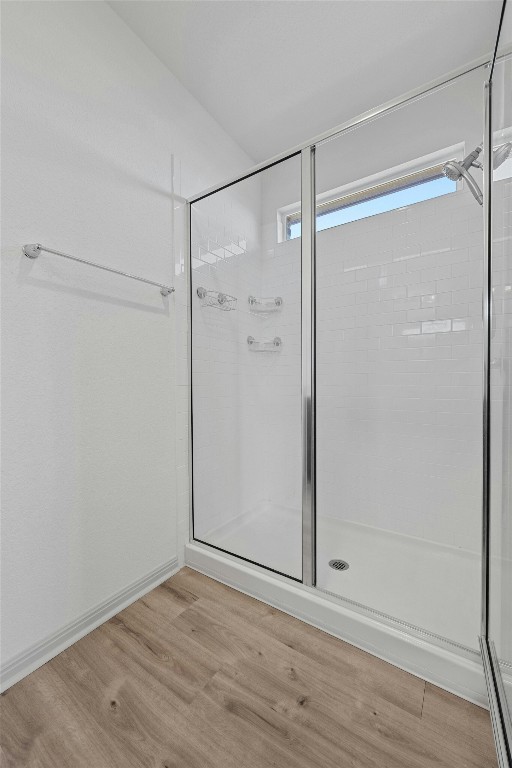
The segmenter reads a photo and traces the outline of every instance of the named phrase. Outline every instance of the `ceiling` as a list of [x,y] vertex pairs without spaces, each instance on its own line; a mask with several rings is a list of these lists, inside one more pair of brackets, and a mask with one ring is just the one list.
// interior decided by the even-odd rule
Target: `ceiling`
[[256,163],[305,141],[366,110],[402,94],[490,53],[494,47],[502,0],[110,0],[111,6]]

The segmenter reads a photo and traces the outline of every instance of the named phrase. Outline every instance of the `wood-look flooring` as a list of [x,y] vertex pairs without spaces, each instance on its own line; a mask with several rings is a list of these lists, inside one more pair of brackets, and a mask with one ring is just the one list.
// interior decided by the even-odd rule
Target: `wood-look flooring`
[[489,713],[285,614],[186,568],[7,691],[0,699],[1,714],[0,765],[4,768],[130,768],[493,768],[496,764]]

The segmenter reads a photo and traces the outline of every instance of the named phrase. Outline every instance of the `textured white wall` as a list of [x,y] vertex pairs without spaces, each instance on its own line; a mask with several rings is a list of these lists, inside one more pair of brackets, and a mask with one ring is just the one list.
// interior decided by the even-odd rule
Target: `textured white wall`
[[[182,196],[187,196],[251,164],[249,159],[104,2],[5,2],[2,7],[2,258],[3,382],[2,659],[6,662],[178,554],[177,521],[183,538],[187,521],[186,386],[181,367],[176,386],[176,358],[181,366],[186,355],[185,312],[175,317],[175,304],[184,309],[184,236]],[[48,255],[31,262],[21,255],[21,244],[36,242],[163,282],[172,281],[176,263],[178,296],[162,299],[158,290]]]

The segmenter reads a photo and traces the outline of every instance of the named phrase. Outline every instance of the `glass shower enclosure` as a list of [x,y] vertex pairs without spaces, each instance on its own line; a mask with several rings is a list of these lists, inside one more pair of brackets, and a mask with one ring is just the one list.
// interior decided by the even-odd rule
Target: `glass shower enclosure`
[[[492,67],[478,66],[431,88],[375,110],[325,136],[192,199],[189,204],[190,246],[190,309],[192,542],[291,581],[401,632],[474,661],[483,656],[501,767],[509,764],[507,695],[512,691],[512,542],[510,333],[512,265],[511,249],[512,153],[512,58],[500,48]],[[473,152],[474,165],[459,166]]]

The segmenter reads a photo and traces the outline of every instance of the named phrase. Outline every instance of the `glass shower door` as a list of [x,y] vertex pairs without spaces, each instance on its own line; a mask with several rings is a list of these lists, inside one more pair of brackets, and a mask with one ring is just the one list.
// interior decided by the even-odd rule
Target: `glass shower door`
[[[483,259],[482,208],[464,181],[451,179],[442,172],[446,161],[461,159],[481,143],[483,74],[480,70],[426,96],[365,123],[316,148],[317,229],[316,262],[317,587],[432,635],[477,651],[480,613],[482,460],[482,305]],[[481,172],[475,168],[475,178],[481,185]]]
[[290,239],[286,234],[293,225],[288,213],[301,210],[301,155],[295,155],[260,172],[198,200],[191,205],[192,402],[193,427],[193,539],[300,581],[302,577],[301,307],[301,236]]
[[[491,267],[492,289],[490,343],[490,413],[491,417],[490,438],[490,553],[489,638],[495,650],[500,670],[505,696],[508,700],[508,728],[512,728],[510,717],[512,710],[512,97],[512,60],[509,56],[496,62],[493,73],[492,100],[492,129],[493,165],[491,199]],[[502,28],[502,42],[498,52],[505,50],[512,40],[512,11],[508,6]],[[512,732],[509,732],[509,749],[512,749]]]

